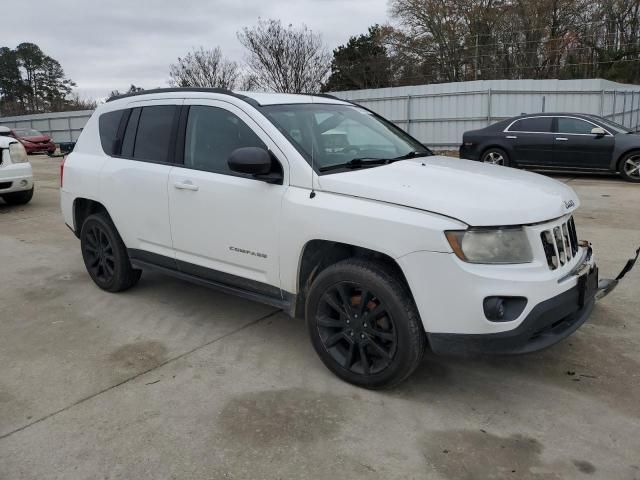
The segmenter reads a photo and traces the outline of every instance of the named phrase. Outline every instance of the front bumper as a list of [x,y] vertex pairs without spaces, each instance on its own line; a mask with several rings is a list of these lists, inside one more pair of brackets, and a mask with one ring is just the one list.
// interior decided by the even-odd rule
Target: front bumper
[[[428,334],[431,349],[438,354],[522,354],[544,349],[560,341],[575,332],[588,318],[593,308],[595,301],[595,290],[590,292],[580,306],[581,288],[577,285],[561,294],[536,305],[516,329],[504,332],[489,334]],[[597,268],[592,272],[597,280]]]
[[555,344],[572,334],[588,319],[596,301],[609,294],[617,286],[619,282],[634,266],[640,254],[640,247],[615,279],[599,279],[597,267],[594,262],[590,246],[586,246],[583,258],[569,275],[578,279],[574,287],[554,297],[537,304],[528,314],[518,327],[512,330],[489,334],[465,334],[427,333],[432,352],[439,354],[522,354],[542,350]]
[[[596,300],[609,293],[634,265],[640,253],[639,248],[616,279],[600,280],[590,245],[586,241],[580,244],[578,252],[572,259],[556,269],[549,269],[540,238],[541,232],[567,221],[566,217],[546,223],[527,226],[525,230],[530,239],[534,255],[534,262],[517,265],[481,265],[462,262],[453,253],[415,252],[397,259],[407,279],[433,350],[438,353],[525,353],[545,348],[570,335],[586,321]],[[519,310],[513,310],[501,320],[490,320],[487,311],[483,310],[484,301],[491,297],[516,298],[527,301]]]
[[46,152],[51,153],[55,152],[56,148],[55,144],[51,142],[47,143],[37,144],[27,144],[23,143],[23,145],[28,154],[42,153]]
[[33,186],[33,176],[31,164],[27,162],[25,163],[11,164],[0,167],[0,195],[20,191],[30,190]]

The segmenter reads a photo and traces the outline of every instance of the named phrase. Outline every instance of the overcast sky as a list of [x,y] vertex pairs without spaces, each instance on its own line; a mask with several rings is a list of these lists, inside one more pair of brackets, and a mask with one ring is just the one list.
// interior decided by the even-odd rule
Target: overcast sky
[[126,90],[131,83],[146,88],[167,87],[169,65],[193,47],[221,47],[225,56],[242,62],[245,54],[235,35],[243,26],[254,25],[259,17],[281,19],[284,23],[305,24],[315,32],[319,32],[330,49],[347,41],[349,36],[365,32],[369,25],[387,22],[387,0],[157,0],[153,1],[131,0],[22,0],[12,3],[9,10],[5,9],[0,34],[0,46],[14,47],[22,42],[36,43],[46,53],[61,63],[68,77],[77,82],[79,94],[84,98],[105,96],[113,89]]

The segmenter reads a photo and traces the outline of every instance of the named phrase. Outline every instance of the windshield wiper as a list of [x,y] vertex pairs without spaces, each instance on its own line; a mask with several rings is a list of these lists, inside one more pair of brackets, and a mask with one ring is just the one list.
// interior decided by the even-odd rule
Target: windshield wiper
[[415,158],[427,156],[432,156],[433,154],[429,151],[411,151],[406,154],[401,156],[390,159],[388,160],[393,161],[402,160]]
[[360,168],[370,166],[387,164],[389,161],[389,159],[379,158],[355,158],[347,162],[320,167],[319,170],[321,172],[344,168]]
[[398,157],[390,158],[355,158],[347,162],[320,167],[318,171],[323,172],[338,169],[345,168],[349,169],[380,165],[385,165],[396,161],[433,155],[428,151],[421,152],[419,151],[411,151],[404,155]]

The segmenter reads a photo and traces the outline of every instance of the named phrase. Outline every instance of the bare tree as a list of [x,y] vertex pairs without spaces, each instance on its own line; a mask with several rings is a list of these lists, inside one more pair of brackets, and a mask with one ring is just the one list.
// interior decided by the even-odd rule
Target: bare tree
[[252,28],[246,27],[238,34],[238,38],[241,43],[248,51],[247,63],[255,83],[259,88],[286,93],[311,93],[319,91],[329,72],[331,58],[319,35],[314,33],[305,26],[296,29],[291,25],[285,26],[278,20],[259,20],[258,24]]
[[219,47],[209,50],[200,47],[199,49],[195,49],[182,58],[179,57],[177,63],[170,65],[170,85],[180,87],[197,87],[234,89],[240,76],[240,72],[237,63],[224,58]]

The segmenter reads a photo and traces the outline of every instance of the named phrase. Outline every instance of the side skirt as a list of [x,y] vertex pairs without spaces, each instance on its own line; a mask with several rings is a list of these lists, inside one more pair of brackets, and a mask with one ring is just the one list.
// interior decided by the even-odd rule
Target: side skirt
[[282,292],[275,287],[228,274],[181,262],[180,265],[182,269],[188,268],[190,270],[197,268],[199,275],[195,275],[178,269],[178,264],[175,260],[162,256],[134,249],[127,249],[133,267],[155,271],[183,280],[253,301],[281,309],[292,317],[295,315],[296,295],[288,292]]

